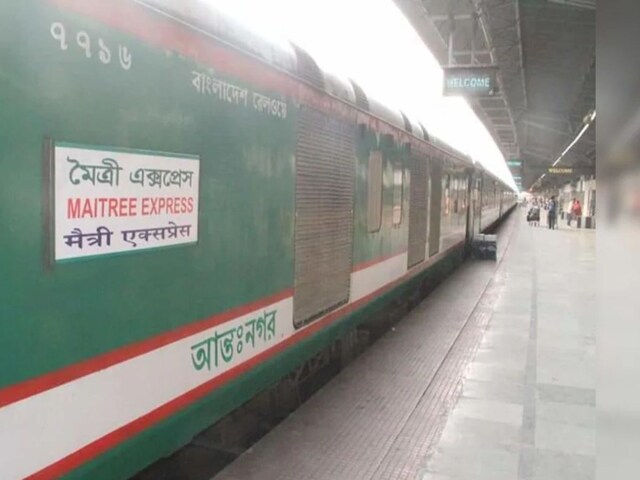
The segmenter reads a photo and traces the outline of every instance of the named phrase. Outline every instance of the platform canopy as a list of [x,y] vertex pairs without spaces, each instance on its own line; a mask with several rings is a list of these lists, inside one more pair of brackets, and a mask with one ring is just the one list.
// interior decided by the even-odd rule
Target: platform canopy
[[[595,174],[595,0],[394,0],[443,67],[456,66],[497,67],[497,90],[486,96],[470,95],[468,101],[495,139],[506,159],[511,161],[511,171],[522,188],[560,185],[581,175]],[[566,167],[561,175],[547,169],[553,167]],[[566,168],[573,168],[569,175]],[[584,129],[578,141],[574,141]]]

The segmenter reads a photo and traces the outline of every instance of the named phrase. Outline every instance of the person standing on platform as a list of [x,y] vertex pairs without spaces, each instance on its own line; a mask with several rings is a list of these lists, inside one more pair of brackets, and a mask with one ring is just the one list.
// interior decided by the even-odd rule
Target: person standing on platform
[[577,220],[576,219],[577,223],[577,226],[580,227],[580,223],[578,223],[579,222],[582,215],[582,208],[580,202],[576,199],[574,203],[572,211],[573,215]]
[[574,197],[569,206],[567,214],[567,226],[571,227],[571,222],[576,201],[578,201]]
[[557,204],[556,199],[555,201],[555,196],[552,196],[549,202],[548,209],[548,228],[551,229],[555,229],[556,227]]

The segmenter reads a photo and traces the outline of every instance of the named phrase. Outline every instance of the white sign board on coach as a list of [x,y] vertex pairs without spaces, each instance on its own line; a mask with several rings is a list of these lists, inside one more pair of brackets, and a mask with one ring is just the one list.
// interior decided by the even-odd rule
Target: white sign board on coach
[[54,147],[55,261],[65,261],[83,257],[137,251],[155,248],[196,243],[198,239],[199,160],[197,156],[169,154],[134,150],[111,150],[58,142]]

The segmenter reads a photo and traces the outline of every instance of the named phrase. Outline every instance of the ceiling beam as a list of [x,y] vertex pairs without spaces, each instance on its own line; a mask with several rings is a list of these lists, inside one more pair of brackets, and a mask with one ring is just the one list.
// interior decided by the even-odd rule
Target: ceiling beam
[[564,116],[549,114],[538,113],[534,111],[529,111],[525,114],[527,118],[535,121],[561,123],[566,125],[570,124],[565,115]]
[[569,132],[551,127],[544,124],[539,123],[524,119],[519,122],[522,124],[542,130],[548,131],[556,134],[565,136],[569,137],[572,135]]
[[443,15],[429,15],[428,17],[431,21],[436,22],[444,22],[452,20],[471,20],[473,17],[473,15],[469,13],[470,14],[465,14]]
[[544,154],[544,153],[533,150],[526,148],[528,149],[524,149],[522,153],[527,156],[530,156],[535,157],[542,160],[547,161],[550,163],[552,159],[551,160],[552,155],[550,154]]

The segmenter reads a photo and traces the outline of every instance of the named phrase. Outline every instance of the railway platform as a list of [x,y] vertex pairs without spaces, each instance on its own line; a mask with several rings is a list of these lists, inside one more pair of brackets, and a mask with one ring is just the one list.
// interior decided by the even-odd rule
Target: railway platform
[[595,236],[593,230],[552,230],[527,226],[523,209],[516,209],[498,231],[498,262],[474,261],[465,263],[413,311],[302,406],[214,478],[218,480],[415,480],[592,479],[595,475]]

